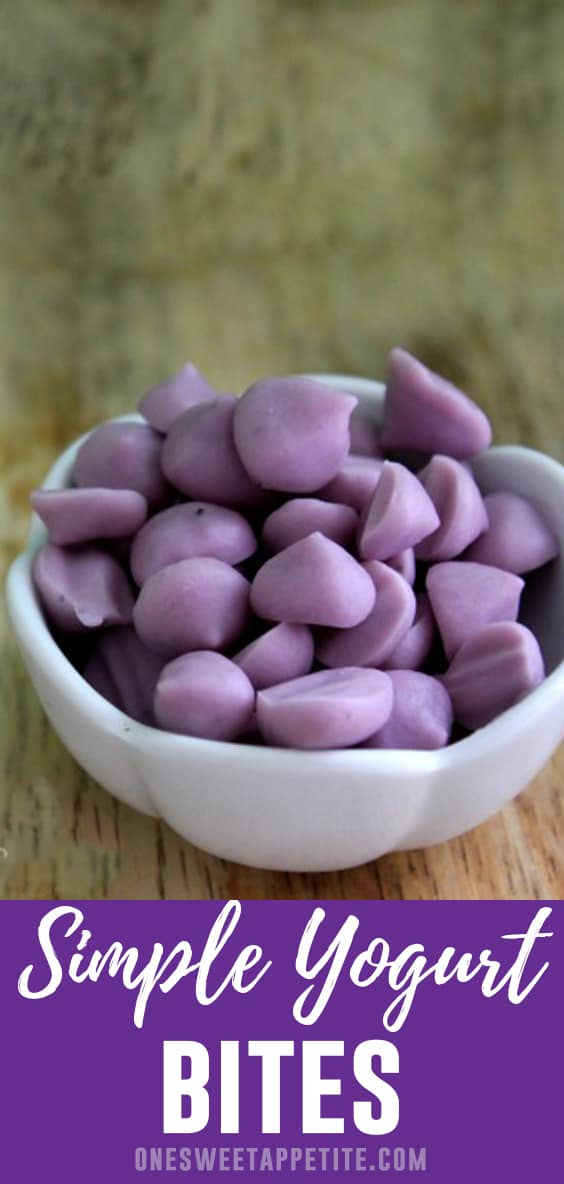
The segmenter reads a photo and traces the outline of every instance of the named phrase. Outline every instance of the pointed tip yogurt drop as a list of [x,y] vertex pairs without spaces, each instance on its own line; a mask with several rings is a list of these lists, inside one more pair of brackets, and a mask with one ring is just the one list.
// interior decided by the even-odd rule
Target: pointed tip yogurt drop
[[359,534],[359,552],[363,559],[386,560],[415,545],[438,529],[440,522],[435,506],[420,481],[403,465],[386,461]]
[[350,417],[357,403],[356,397],[311,379],[296,376],[264,379],[251,386],[237,402],[233,426],[235,444],[243,465],[254,481],[266,489],[288,492],[315,492],[334,477],[348,452],[350,443]]
[[182,655],[164,667],[157,683],[154,699],[155,715],[161,727],[167,730],[204,739],[232,741],[248,728],[252,719],[255,701],[254,689],[246,674],[234,663],[222,655],[212,651],[199,651]]
[[86,547],[75,550],[66,550],[48,542],[37,554],[34,565],[34,581],[46,613],[57,628],[70,633],[114,625],[127,625],[132,621],[133,597],[128,578],[116,559],[107,553],[94,547]]
[[251,605],[255,613],[266,620],[338,627],[346,629],[364,620],[373,608],[376,595],[374,584],[365,569],[340,546],[320,533],[316,532],[277,553],[259,569],[251,588]]
[[235,510],[209,503],[193,501],[171,507],[153,516],[138,532],[131,547],[130,568],[134,579],[139,586],[158,570],[185,559],[197,557],[214,557],[234,566],[244,561],[254,553],[257,545],[254,534],[246,518]]
[[388,673],[394,689],[394,699],[391,715],[383,727],[366,742],[366,746],[379,749],[434,750],[447,746],[453,721],[453,709],[448,692],[439,680],[417,671],[409,670],[393,670]]
[[317,656],[323,665],[334,668],[344,666],[381,666],[394,651],[413,623],[416,610],[416,602],[413,590],[401,575],[385,564],[378,561],[370,561],[363,566],[373,583],[376,594],[374,607],[367,617],[355,627],[328,629],[320,633],[316,650]]
[[524,582],[521,578],[501,569],[481,564],[464,561],[438,564],[430,569],[427,576],[427,589],[446,654],[449,660],[465,642],[486,625],[496,622],[506,621],[513,622],[517,619]]
[[73,472],[74,484],[81,487],[134,490],[143,495],[152,506],[162,503],[170,492],[161,469],[161,457],[162,437],[148,424],[126,421],[112,421],[102,424],[89,434],[77,453]]
[[478,406],[452,384],[430,370],[405,350],[397,348],[391,351],[389,362],[389,374],[386,393],[382,439],[385,450],[411,450],[431,454],[438,452],[460,459],[470,458],[490,445],[492,436],[488,419]]
[[493,565],[519,575],[528,573],[556,558],[559,552],[558,541],[541,514],[529,500],[509,492],[500,491],[487,495],[484,500],[490,526],[470,547],[463,557],[472,561]]
[[263,493],[249,476],[242,464],[233,441],[233,425],[235,408],[238,401],[235,396],[223,395],[212,400],[198,403],[175,420],[165,440],[162,451],[162,468],[168,479],[175,488],[189,497],[230,507],[255,506],[263,500]]
[[450,694],[456,719],[464,726],[473,730],[484,726],[525,697],[543,681],[545,675],[543,658],[536,638],[526,627],[518,623],[504,623],[488,625],[472,637],[458,650],[444,678],[445,685]]
[[249,583],[239,572],[221,560],[211,557],[195,557],[172,564],[157,571],[146,580],[141,589],[133,611],[133,619],[138,636],[149,649],[167,660],[184,653],[199,650],[220,650],[237,642],[248,621]]
[[317,672],[259,692],[257,699],[257,720],[263,738],[270,744],[301,749],[328,749],[349,747],[360,743],[375,731],[382,727],[391,714],[393,699],[392,683],[388,676],[379,671],[353,668]]
[[147,501],[143,495],[133,490],[98,488],[81,488],[83,489],[39,490],[33,492],[30,499],[33,508],[47,528],[51,542],[61,546],[78,544],[98,539],[121,539],[136,533],[147,518]]
[[195,404],[215,398],[217,393],[208,383],[194,364],[188,363],[176,373],[146,392],[139,403],[139,411],[146,418],[153,428],[161,433],[166,434],[176,419]]
[[426,561],[440,561],[457,558],[488,526],[488,518],[484,500],[469,467],[447,456],[438,454],[434,456],[427,466],[419,473],[419,479],[434,504],[440,520],[439,527],[416,546],[416,559]]

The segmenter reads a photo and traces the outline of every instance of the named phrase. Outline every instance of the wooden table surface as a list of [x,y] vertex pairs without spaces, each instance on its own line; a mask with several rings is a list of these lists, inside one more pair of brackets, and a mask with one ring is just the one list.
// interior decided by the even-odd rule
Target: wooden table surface
[[[24,540],[28,494],[66,443],[100,419],[130,410],[143,390],[191,357],[218,388],[241,390],[259,374],[326,371],[382,376],[389,347],[402,343],[467,389],[490,413],[498,441],[527,443],[564,460],[564,158],[562,150],[564,6],[555,0],[496,5],[487,0],[455,5],[449,0],[352,0],[347,4],[164,0],[132,6],[120,0],[32,1],[11,6],[0,40],[0,560],[2,574]],[[87,778],[63,749],[42,714],[0,611],[0,891],[7,897],[184,897],[559,898],[564,893],[564,755],[562,751],[517,801],[471,835],[430,850],[392,855],[359,869],[336,875],[279,875],[233,866],[195,851],[164,826],[124,808]]]

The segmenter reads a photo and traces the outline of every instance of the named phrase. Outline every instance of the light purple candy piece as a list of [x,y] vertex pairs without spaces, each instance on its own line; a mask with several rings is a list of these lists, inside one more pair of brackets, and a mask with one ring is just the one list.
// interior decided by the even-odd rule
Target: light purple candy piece
[[135,606],[133,615],[135,627],[140,638],[151,650],[165,658],[172,658],[186,652],[201,649],[219,650],[234,643],[243,631],[248,618],[249,584],[242,575],[229,565],[216,558],[200,557],[182,561],[158,571],[144,583]]
[[272,628],[248,645],[233,658],[234,662],[243,669],[257,690],[263,689],[309,673],[313,662],[314,652],[314,644],[311,632],[306,625],[282,623]]
[[464,557],[475,562],[490,564],[519,575],[527,573],[556,558],[559,552],[558,542],[550,528],[534,505],[528,500],[509,492],[496,492],[486,496],[484,500],[490,526],[471,546]]
[[434,750],[444,747],[448,744],[453,722],[453,710],[449,694],[439,680],[414,670],[392,670],[389,675],[393,685],[394,697],[391,715],[382,728],[366,741],[366,747],[382,749],[424,750]]
[[47,614],[56,627],[67,632],[79,632],[104,626],[129,624],[132,618],[133,596],[127,576],[116,560],[105,552],[93,547],[85,547],[75,551],[63,549],[49,542],[37,554],[34,565],[34,581]]
[[131,535],[141,527],[147,517],[147,501],[143,495],[133,490],[98,488],[82,488],[84,489],[38,490],[31,494],[32,507],[46,526],[51,541],[58,545],[73,545],[98,539],[122,538]]
[[290,500],[267,517],[264,523],[262,535],[264,544],[272,552],[278,551],[315,532],[319,532],[343,546],[348,546],[354,539],[359,517],[352,507],[314,498],[300,498]]
[[142,644],[133,628],[110,629],[101,636],[94,652],[84,670],[84,678],[107,699],[133,719],[146,724],[154,724],[153,701],[154,693],[163,662]]
[[229,659],[215,652],[201,651],[182,655],[164,667],[157,685],[154,701],[155,715],[161,727],[173,732],[214,740],[232,740],[245,731],[251,723],[255,702],[254,688],[245,673]]
[[475,729],[482,727],[530,693],[544,678],[544,663],[537,640],[531,632],[522,624],[507,622],[488,625],[468,640],[457,652],[444,678],[445,685],[450,694],[456,719],[466,728]]
[[163,469],[170,482],[183,493],[194,498],[230,506],[251,506],[259,504],[263,498],[262,492],[248,475],[238,455],[233,439],[233,423],[235,408],[238,401],[235,396],[225,395],[212,400],[198,404],[175,420],[163,445],[162,458]]
[[370,410],[363,403],[359,403],[354,409],[350,421],[350,453],[358,456],[373,457],[382,457],[381,433]]
[[143,584],[149,577],[162,568],[189,558],[205,556],[218,558],[231,565],[241,563],[255,552],[257,544],[253,531],[244,517],[234,510],[204,502],[191,502],[168,508],[150,519],[138,533],[132,547],[130,560],[132,574],[138,584]]
[[437,634],[436,626],[428,596],[422,592],[416,595],[416,612],[414,621],[412,625],[394,650],[382,664],[383,668],[387,670],[419,670],[425,663],[429,657]]
[[316,531],[273,556],[258,571],[251,588],[251,606],[257,615],[267,620],[349,628],[364,620],[372,609],[375,599],[375,589],[372,580],[362,566],[340,546]]
[[139,410],[156,431],[166,434],[176,419],[191,407],[200,402],[212,399],[218,394],[205,380],[198,369],[191,363],[187,363],[181,370],[147,392],[140,401]]
[[439,452],[460,459],[470,458],[490,445],[492,436],[489,421],[481,409],[456,387],[427,368],[418,360],[403,349],[393,349],[389,359],[389,374],[385,399],[382,441],[385,450],[413,450],[431,454]]
[[356,397],[313,380],[299,377],[266,378],[252,385],[237,402],[233,425],[235,443],[240,457],[251,478],[265,488],[290,492],[312,492],[320,489],[337,473],[348,452],[350,441],[349,422],[353,408],[357,405]]
[[360,455],[351,455],[345,458],[336,476],[319,491],[319,496],[330,501],[348,505],[360,512],[365,508],[370,501],[378,484],[384,465],[384,460]]
[[385,560],[408,548],[412,547],[431,534],[440,526],[440,521],[433,503],[420,481],[403,465],[386,461],[379,481],[359,532],[359,552],[363,559]]
[[342,748],[357,744],[382,727],[392,711],[393,694],[391,679],[380,671],[346,668],[338,670],[317,672],[259,692],[257,699],[257,717],[260,730],[265,740],[274,745],[304,749]]
[[488,526],[488,518],[484,500],[469,468],[447,456],[436,455],[418,476],[434,504],[440,519],[440,527],[416,546],[416,559],[426,561],[433,561],[453,559],[460,555]]
[[76,458],[73,475],[75,484],[80,487],[87,487],[134,490],[143,495],[151,505],[163,503],[169,491],[161,469],[161,455],[162,437],[147,424],[123,421],[103,424],[92,432],[81,447]]
[[370,561],[363,566],[373,583],[376,593],[375,605],[367,618],[353,628],[342,628],[325,631],[320,635],[316,650],[317,656],[324,665],[331,667],[352,666],[380,666],[395,650],[412,625],[415,617],[416,603],[414,592],[407,582],[395,571],[387,565],[378,561]]
[[400,574],[412,586],[414,585],[416,577],[416,562],[414,548],[409,548],[391,557],[386,560],[387,564]]
[[496,622],[517,620],[524,582],[520,577],[497,568],[470,562],[463,561],[442,563],[431,568],[427,575],[426,585],[434,615],[438,625],[446,655],[450,659],[465,642],[486,625]]

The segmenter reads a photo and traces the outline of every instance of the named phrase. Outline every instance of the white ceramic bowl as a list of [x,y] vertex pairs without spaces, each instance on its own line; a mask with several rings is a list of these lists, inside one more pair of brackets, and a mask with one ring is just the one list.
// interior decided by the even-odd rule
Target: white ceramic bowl
[[[158,815],[186,839],[222,857],[265,868],[291,870],[333,870],[360,864],[392,850],[426,846],[457,836],[490,817],[532,780],[564,737],[564,561],[559,560],[531,578],[524,603],[524,619],[534,628],[544,648],[549,677],[535,692],[479,732],[438,752],[360,750],[304,752],[209,741],[175,735],[137,724],[98,695],[75,670],[50,636],[32,582],[32,560],[46,536],[40,521],[34,517],[27,549],[12,564],[7,585],[9,613],[28,671],[50,721],[71,753],[89,774],[127,804],[149,814]],[[546,456],[521,447],[499,447],[476,458],[473,468],[483,492],[504,488],[528,496],[537,504],[558,536],[564,555],[564,468]],[[337,376],[315,376],[357,394],[379,420],[384,387],[368,380]],[[46,489],[66,486],[80,440],[63,452],[43,484]]]

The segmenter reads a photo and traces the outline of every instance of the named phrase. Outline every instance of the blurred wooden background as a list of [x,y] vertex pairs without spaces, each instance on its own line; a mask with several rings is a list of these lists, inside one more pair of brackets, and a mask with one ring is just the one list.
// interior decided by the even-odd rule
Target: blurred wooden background
[[[217,385],[237,390],[265,371],[330,370],[379,376],[390,345],[401,342],[463,385],[490,412],[498,439],[526,442],[564,458],[564,5],[555,0],[263,0],[1,0],[0,19],[0,554],[3,570],[22,544],[29,493],[65,442],[99,419],[130,408],[144,389],[191,357]],[[336,876],[280,876],[237,868],[197,853],[166,829],[119,806],[79,772],[48,727],[21,667],[3,615],[0,624],[0,886],[4,896],[363,896],[412,897],[563,896],[564,762],[561,755],[517,804],[464,840]]]

